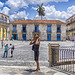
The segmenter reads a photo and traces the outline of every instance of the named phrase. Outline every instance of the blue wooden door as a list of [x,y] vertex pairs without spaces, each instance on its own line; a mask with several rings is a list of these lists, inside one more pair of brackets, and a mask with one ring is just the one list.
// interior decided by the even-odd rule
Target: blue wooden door
[[57,41],[60,41],[61,39],[61,34],[57,34]]
[[47,40],[50,41],[51,39],[51,34],[47,34]]
[[22,34],[23,41],[24,40],[26,40],[26,34]]
[[18,38],[18,34],[16,34],[16,41]]
[[12,39],[14,39],[14,34],[12,34]]

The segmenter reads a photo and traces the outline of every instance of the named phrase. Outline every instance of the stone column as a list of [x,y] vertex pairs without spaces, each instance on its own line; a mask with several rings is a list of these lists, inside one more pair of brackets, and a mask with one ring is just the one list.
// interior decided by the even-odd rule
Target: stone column
[[18,40],[22,40],[22,24],[17,24],[17,28]]
[[[53,61],[55,62],[59,61],[59,47],[60,45],[55,43],[54,45],[54,43],[52,44],[49,43],[48,45],[49,49],[49,66],[53,66]],[[54,50],[55,52],[54,56],[52,53],[52,48],[56,49]],[[55,57],[54,60],[51,58],[54,57]]]
[[52,24],[51,29],[52,32],[51,36],[51,40],[54,40],[52,41],[57,40],[57,25],[56,24]]
[[66,24],[62,24],[61,27],[61,40],[65,41],[66,39]]
[[47,40],[47,24],[39,24],[40,36],[40,40]]
[[[9,39],[13,38],[12,37],[12,34],[13,26],[14,25],[10,24],[9,27],[10,38]],[[9,34],[6,36],[9,37]]]
[[26,36],[27,40],[30,40],[33,36],[33,32],[35,28],[34,29],[34,24],[27,24],[26,27],[27,32]]

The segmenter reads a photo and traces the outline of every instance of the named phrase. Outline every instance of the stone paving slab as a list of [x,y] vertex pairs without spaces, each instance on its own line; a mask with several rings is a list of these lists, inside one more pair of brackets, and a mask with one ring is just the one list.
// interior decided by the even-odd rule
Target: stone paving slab
[[41,69],[40,71],[29,71],[31,70],[35,70],[36,68],[37,67],[33,67],[29,66],[30,67],[26,66],[0,66],[0,75],[67,75],[67,74],[59,72],[44,66],[41,66],[40,70]]

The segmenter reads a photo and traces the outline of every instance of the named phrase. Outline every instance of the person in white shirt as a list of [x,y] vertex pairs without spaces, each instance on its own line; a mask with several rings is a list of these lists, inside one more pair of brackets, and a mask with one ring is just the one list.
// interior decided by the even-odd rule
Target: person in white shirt
[[11,59],[13,57],[14,45],[10,44],[11,52]]

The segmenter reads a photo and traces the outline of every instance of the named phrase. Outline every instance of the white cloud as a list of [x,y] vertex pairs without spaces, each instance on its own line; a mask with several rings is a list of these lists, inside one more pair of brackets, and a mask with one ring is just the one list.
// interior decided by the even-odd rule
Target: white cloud
[[20,9],[21,8],[27,7],[29,4],[34,4],[35,5],[43,3],[45,4],[49,2],[60,2],[69,1],[67,0],[9,0],[5,3],[13,10],[14,9],[16,11]]
[[23,18],[27,19],[29,14],[27,13],[25,12],[27,11],[21,11],[11,15],[10,16],[10,20],[13,20],[13,18]]
[[72,6],[67,9],[67,13],[71,14],[75,14],[75,6],[74,5]]
[[27,7],[28,5],[25,0],[8,0],[6,3],[11,9],[12,10],[16,11],[20,9],[21,8]]
[[29,4],[39,4],[44,3],[45,4],[49,2],[67,2],[69,0],[24,0]]
[[9,14],[9,10],[11,10],[7,7],[4,7],[2,11],[2,13],[6,14],[7,16]]
[[36,7],[32,7],[32,9],[37,10],[37,8]]
[[[68,7],[66,11],[58,11],[56,10],[54,5],[50,6],[49,5],[47,6],[43,6],[45,9],[45,15],[47,19],[57,19],[63,21],[64,21],[68,18],[74,14],[75,14],[75,6]],[[32,9],[36,10],[38,8],[32,7]],[[38,16],[37,14],[36,16]]]
[[4,3],[0,2],[0,7],[3,7]]
[[11,10],[7,7],[4,7],[2,11],[0,8],[0,12],[7,15],[9,14],[9,10]]
[[[43,3],[45,4],[49,2],[63,2],[63,1],[68,1],[68,0],[40,0],[40,1],[39,0],[37,1],[37,0],[9,0],[6,2],[6,5],[8,5],[10,7],[9,14],[10,15],[10,18],[12,20],[14,17],[17,17],[18,18],[18,17],[24,17],[25,16],[26,19],[28,17],[28,14],[27,15],[25,11],[20,11],[19,13],[18,10],[20,10],[21,9],[24,10],[24,9],[21,8],[25,8],[28,7],[29,4],[34,4],[35,5]],[[6,12],[7,14],[8,12]],[[34,9],[34,8],[33,8]],[[6,10],[7,11],[7,10]],[[4,12],[5,12],[5,11]],[[48,14],[48,13],[47,14]]]

